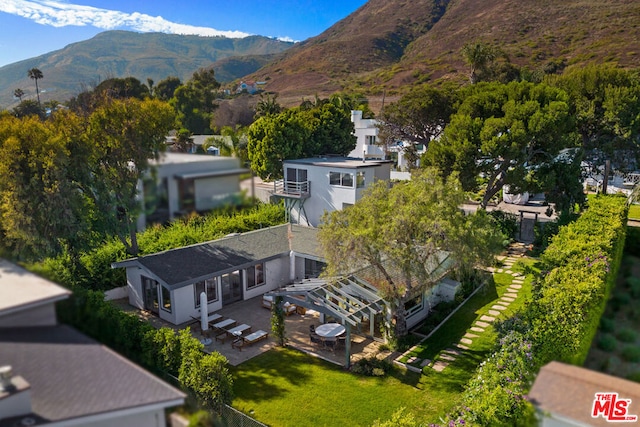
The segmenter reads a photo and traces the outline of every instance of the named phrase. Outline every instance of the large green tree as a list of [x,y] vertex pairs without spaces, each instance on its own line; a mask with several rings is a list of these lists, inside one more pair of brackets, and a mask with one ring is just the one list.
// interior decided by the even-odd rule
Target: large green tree
[[443,259],[443,251],[449,252],[454,262],[451,266],[455,269],[468,269],[479,264],[485,265],[499,247],[503,237],[496,230],[484,211],[465,216],[459,208],[466,198],[458,180],[452,175],[444,181],[436,171],[431,169],[416,174],[411,181],[398,184],[389,189],[387,182],[379,181],[368,188],[363,198],[350,208],[325,214],[318,236],[327,262],[326,272],[330,276],[348,274],[369,264],[372,274],[366,274],[366,279],[372,281],[389,304],[390,314],[386,328],[396,336],[407,335],[405,304],[436,283],[442,277],[442,270],[436,268]]
[[482,209],[506,185],[510,186],[512,191],[544,191],[538,172],[541,166],[553,162],[561,150],[575,145],[573,120],[570,114],[569,98],[565,92],[547,85],[524,82],[513,82],[505,85],[497,83],[479,83],[468,88],[460,106],[440,139],[432,142],[423,159],[425,164],[439,168],[443,174],[458,172],[465,190],[475,191],[483,187],[484,193],[481,203]]
[[637,143],[640,133],[640,77],[636,71],[630,71],[610,66],[594,65],[569,71],[560,76],[551,76],[546,79],[548,83],[562,89],[569,94],[571,102],[571,114],[575,117],[577,130],[585,153],[585,160],[595,168],[602,170],[605,160],[611,160],[614,168],[624,172],[636,169],[640,163],[640,148]]
[[200,69],[194,73],[191,79],[184,84],[175,89],[171,102],[175,109],[182,126],[194,134],[211,134],[211,122],[213,113],[217,106],[214,101],[220,85],[215,78],[213,69]]
[[303,106],[286,110],[278,114],[269,115],[258,118],[248,129],[248,157],[251,162],[252,169],[263,179],[278,179],[283,177],[282,164],[283,160],[305,157],[311,157],[328,154],[345,155],[354,149],[356,144],[353,124],[350,119],[350,111],[349,104],[343,102],[338,98],[333,98],[329,100],[316,100],[316,102],[305,102]]

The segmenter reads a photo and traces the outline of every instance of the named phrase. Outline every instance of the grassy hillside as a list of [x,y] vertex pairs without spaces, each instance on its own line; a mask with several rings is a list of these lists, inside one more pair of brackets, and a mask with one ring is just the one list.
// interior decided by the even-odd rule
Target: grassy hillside
[[[145,83],[148,77],[157,82],[169,76],[177,76],[185,81],[199,68],[211,66],[217,61],[232,57],[248,57],[247,60],[223,63],[220,68],[220,81],[229,81],[255,71],[276,54],[289,48],[293,44],[259,36],[253,36],[241,39],[172,35],[157,33],[144,34],[121,31],[102,32],[90,40],[72,44],[60,50],[0,68],[0,106],[7,108],[14,104],[13,91],[17,88],[24,89],[27,98],[35,95],[35,84],[27,78],[27,70],[37,66],[43,73],[44,77],[39,83],[44,92],[41,98],[45,101],[52,98],[62,102],[86,87],[90,87],[108,78],[133,76]],[[271,55],[266,59],[260,59],[260,55]]]

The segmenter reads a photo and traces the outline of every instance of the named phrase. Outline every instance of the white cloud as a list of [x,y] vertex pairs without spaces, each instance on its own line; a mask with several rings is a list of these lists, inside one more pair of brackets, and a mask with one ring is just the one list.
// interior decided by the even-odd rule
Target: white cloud
[[158,32],[174,34],[209,36],[223,36],[231,38],[243,38],[251,34],[238,31],[221,31],[211,28],[194,26],[176,23],[166,20],[160,16],[152,16],[135,12],[129,13],[80,5],[72,4],[49,0],[1,0],[0,5],[0,12],[8,13],[32,20],[37,23],[56,27],[73,26],[92,26],[106,30],[125,27],[139,32]]

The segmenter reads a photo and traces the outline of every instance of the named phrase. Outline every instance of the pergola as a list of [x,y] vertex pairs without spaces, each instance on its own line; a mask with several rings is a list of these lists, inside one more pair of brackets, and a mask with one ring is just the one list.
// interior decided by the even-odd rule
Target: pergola
[[374,335],[374,317],[385,310],[384,300],[377,294],[377,290],[369,283],[353,275],[328,280],[320,279],[307,279],[267,293],[267,295],[283,297],[283,300],[339,319],[346,329],[346,339],[345,350],[346,358],[345,367],[350,368],[351,344],[351,328],[362,324],[368,320],[370,336]]

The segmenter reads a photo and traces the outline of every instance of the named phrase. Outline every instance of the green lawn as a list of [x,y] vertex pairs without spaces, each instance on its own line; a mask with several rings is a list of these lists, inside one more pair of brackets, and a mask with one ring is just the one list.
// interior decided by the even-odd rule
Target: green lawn
[[640,220],[640,205],[636,204],[631,204],[629,208],[629,212],[628,217],[629,219],[633,219]]
[[[269,425],[281,427],[306,425],[323,426],[370,426],[376,419],[387,420],[397,409],[404,407],[425,423],[435,423],[456,403],[464,386],[474,373],[478,365],[493,347],[497,336],[490,326],[465,352],[440,373],[429,368],[424,370],[422,375],[408,371],[394,369],[393,373],[383,378],[363,377],[352,374],[337,366],[294,350],[286,349],[274,349],[233,369],[235,397],[233,407]],[[506,291],[512,276],[501,273],[494,275],[495,284],[479,291],[434,334],[419,346],[414,355],[433,360],[441,350],[450,347],[462,337],[477,318],[488,311],[495,300]],[[531,275],[527,277],[517,300],[509,306],[508,312],[512,312],[522,305],[530,296]],[[533,267],[534,260],[525,260],[512,269],[521,272],[525,266]]]
[[437,421],[439,415],[448,409],[459,393],[461,385],[456,381],[448,381],[445,377],[421,375],[407,371],[394,369],[394,373],[383,378],[358,376],[345,371],[340,367],[291,349],[276,348],[233,369],[235,397],[233,407],[252,416],[263,423],[274,426],[370,426],[376,419],[387,420],[398,408],[403,407],[425,420]]

